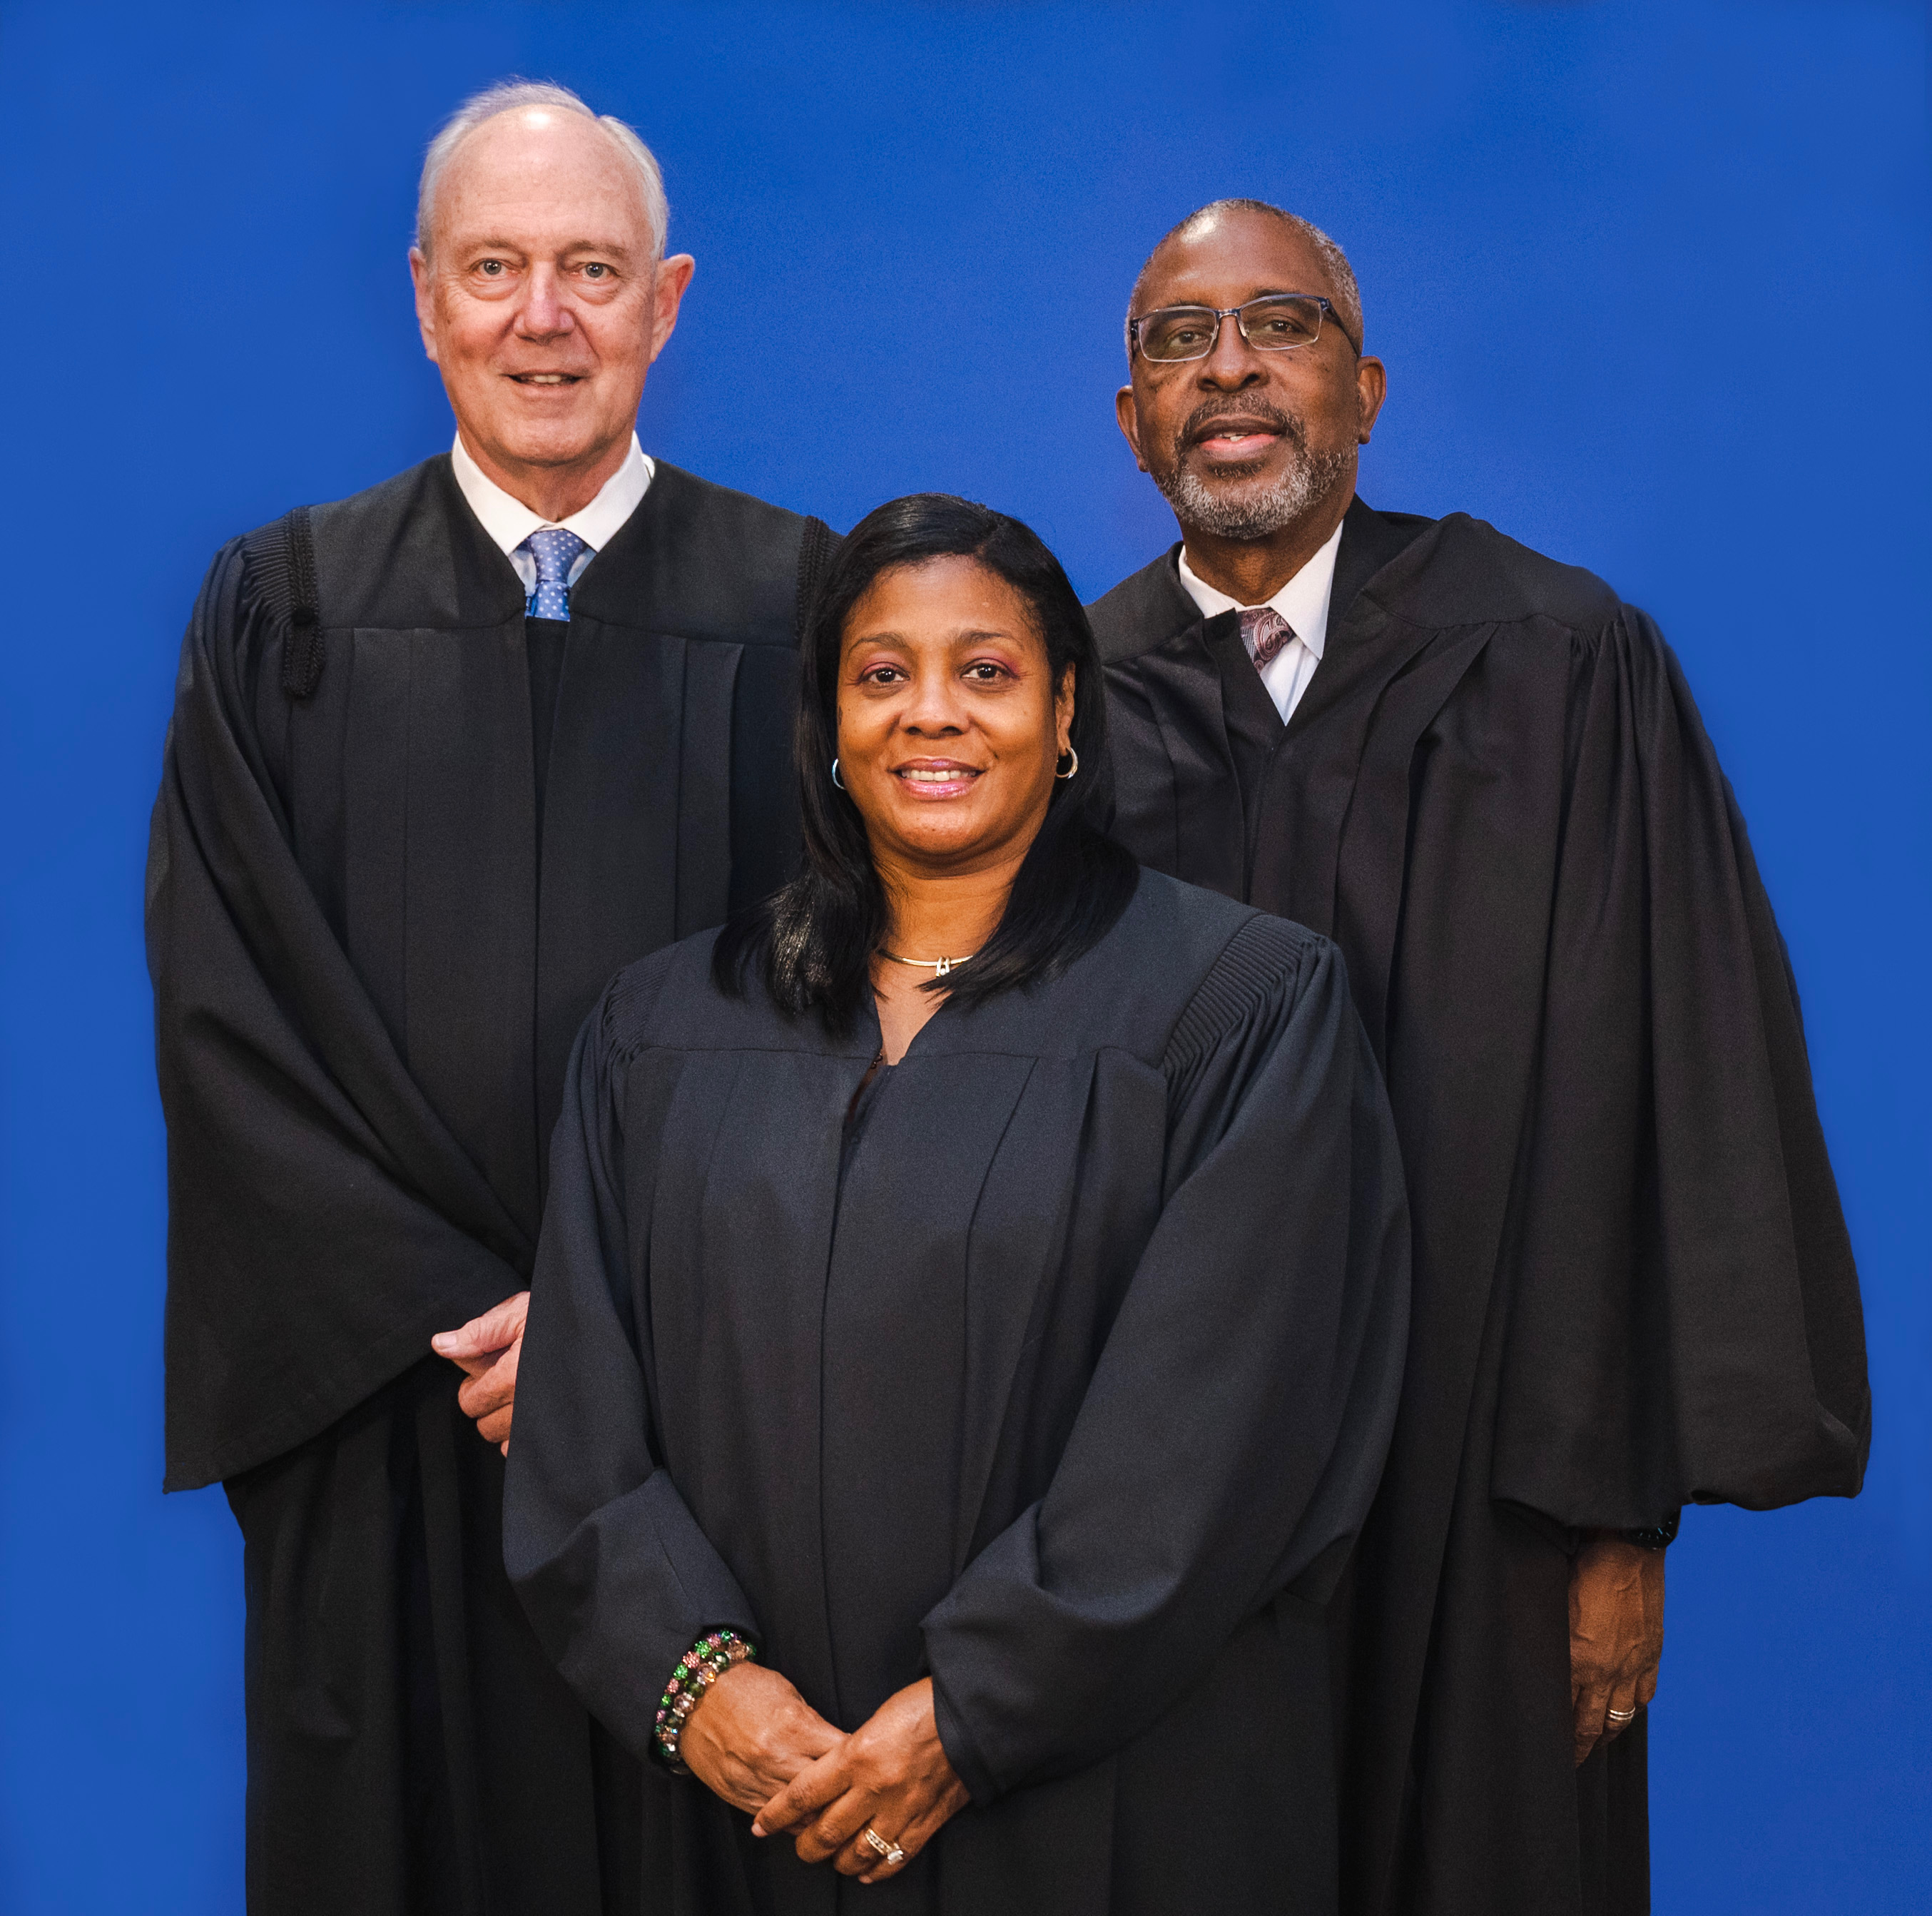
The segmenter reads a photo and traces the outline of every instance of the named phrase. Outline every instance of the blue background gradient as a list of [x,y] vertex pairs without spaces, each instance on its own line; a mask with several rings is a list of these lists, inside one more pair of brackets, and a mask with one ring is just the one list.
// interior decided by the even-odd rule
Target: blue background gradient
[[1412,512],[1466,509],[1612,581],[1672,637],[1738,792],[1804,991],[1820,1096],[1865,1280],[1878,1429],[1865,1496],[1768,1515],[1693,1511],[1671,1558],[1670,1638],[1653,1728],[1656,1907],[1667,1916],[1921,1910],[1932,1844],[1932,1291],[1927,1284],[1928,752],[1926,23],[1920,6],[1871,0],[1226,6],[307,4],[0,7],[8,416],[0,533],[8,557],[0,812],[0,1908],[223,1916],[242,1906],[239,1545],[220,1491],[160,1497],[163,1158],[140,926],[142,859],[180,634],[203,567],[220,542],[298,503],[345,494],[448,446],[451,421],[412,320],[404,256],[423,143],[466,92],[512,72],[562,80],[636,124],[664,161],[676,245],[700,263],[682,323],[645,395],[646,449],[844,527],[887,496],[934,488],[982,497],[1039,527],[1090,598],[1169,542],[1172,524],[1113,425],[1124,297],[1142,254],[1176,218],[1222,194],[1282,200],[1336,235],[1353,257],[1391,392],[1361,482],[1372,503]]

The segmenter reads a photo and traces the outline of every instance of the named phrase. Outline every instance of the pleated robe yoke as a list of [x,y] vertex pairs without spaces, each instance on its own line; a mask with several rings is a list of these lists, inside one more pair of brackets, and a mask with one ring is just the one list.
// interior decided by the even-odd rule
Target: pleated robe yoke
[[[409,578],[441,617],[410,627],[356,626],[328,639],[346,644],[351,666],[344,744],[346,945],[411,1073],[502,1197],[530,1245],[535,1243],[547,1147],[572,1041],[586,1006],[622,963],[726,916],[733,869],[732,791],[734,695],[744,645],[692,621],[678,601],[695,556],[675,547],[692,515],[676,469],[662,465],[644,502],[573,587],[550,734],[539,848],[529,653],[521,581],[460,500],[441,502],[448,536],[442,578],[425,578],[410,554]],[[323,606],[330,605],[331,528],[318,513],[317,551]],[[350,540],[337,563],[362,569]]]

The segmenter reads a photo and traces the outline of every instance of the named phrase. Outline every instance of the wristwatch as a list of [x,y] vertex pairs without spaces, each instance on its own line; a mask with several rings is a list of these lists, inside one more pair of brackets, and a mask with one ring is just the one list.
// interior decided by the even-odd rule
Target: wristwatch
[[1664,1524],[1651,1527],[1624,1530],[1620,1534],[1624,1540],[1634,1546],[1652,1550],[1664,1550],[1676,1539],[1679,1530],[1681,1512],[1674,1511]]

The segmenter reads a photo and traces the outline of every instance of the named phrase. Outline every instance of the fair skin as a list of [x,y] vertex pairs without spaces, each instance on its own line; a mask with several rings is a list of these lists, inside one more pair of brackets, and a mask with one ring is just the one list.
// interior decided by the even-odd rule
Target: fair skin
[[[492,482],[548,521],[560,521],[584,508],[624,462],[649,368],[669,339],[695,263],[688,254],[658,260],[635,168],[604,130],[585,116],[546,107],[503,113],[476,128],[457,148],[440,176],[422,246],[409,257],[424,347],[440,371],[465,449]],[[465,1373],[458,1401],[484,1438],[507,1452],[528,1292],[431,1339],[432,1349]]]
[[[1286,352],[1262,352],[1245,341],[1233,320],[1223,320],[1214,350],[1203,360],[1162,365],[1134,356],[1130,383],[1117,394],[1117,419],[1142,469],[1164,480],[1184,463],[1211,490],[1228,496],[1270,484],[1294,455],[1283,419],[1296,422],[1310,452],[1343,454],[1343,478],[1298,518],[1263,539],[1236,540],[1181,522],[1189,566],[1204,581],[1245,606],[1264,604],[1308,562],[1338,527],[1354,496],[1358,448],[1368,443],[1388,389],[1382,362],[1360,355],[1331,317],[1314,344]],[[1664,1552],[1640,1549],[1611,1533],[1590,1536],[1574,1561],[1570,1590],[1574,1737],[1577,1762],[1628,1727],[1608,1714],[1646,1707],[1656,1689],[1663,1642]],[[1191,225],[1158,248],[1144,272],[1132,305],[1136,315],[1177,305],[1227,309],[1268,293],[1300,293],[1342,299],[1318,252],[1298,231],[1270,216],[1234,209]]]
[[[1055,683],[1035,617],[1026,601],[996,575],[969,558],[946,557],[882,573],[854,607],[842,638],[838,702],[838,758],[848,794],[862,818],[891,910],[886,948],[910,956],[964,956],[976,950],[998,926],[1018,869],[1044,819],[1073,720],[1072,668]],[[969,1800],[940,1743],[929,1678],[907,1686],[848,1737],[811,1714],[782,1677],[744,1663],[714,1682],[682,1733],[680,1749],[692,1770],[726,1800],[757,1810],[754,1834],[790,1833],[800,1857],[873,1882],[897,1873],[862,1838],[868,1826],[913,1857]],[[924,974],[880,960],[872,969],[886,1062],[896,1065],[944,997],[919,988]],[[774,1775],[781,1782],[754,1803],[753,1794]]]
[[658,260],[636,169],[604,129],[586,116],[548,107],[503,113],[472,131],[453,153],[440,178],[424,249],[410,254],[424,348],[440,371],[466,449],[492,482],[553,523],[583,509],[624,461],[649,368],[669,339],[695,263],[688,254]]

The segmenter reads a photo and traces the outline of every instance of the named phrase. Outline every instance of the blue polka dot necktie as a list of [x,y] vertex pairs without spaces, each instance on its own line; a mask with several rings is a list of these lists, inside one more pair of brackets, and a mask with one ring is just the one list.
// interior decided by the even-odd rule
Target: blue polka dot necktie
[[526,602],[527,617],[562,620],[568,620],[568,580],[571,569],[579,554],[588,549],[587,542],[573,533],[560,527],[546,527],[533,533],[516,549],[529,552],[535,560],[538,583]]

